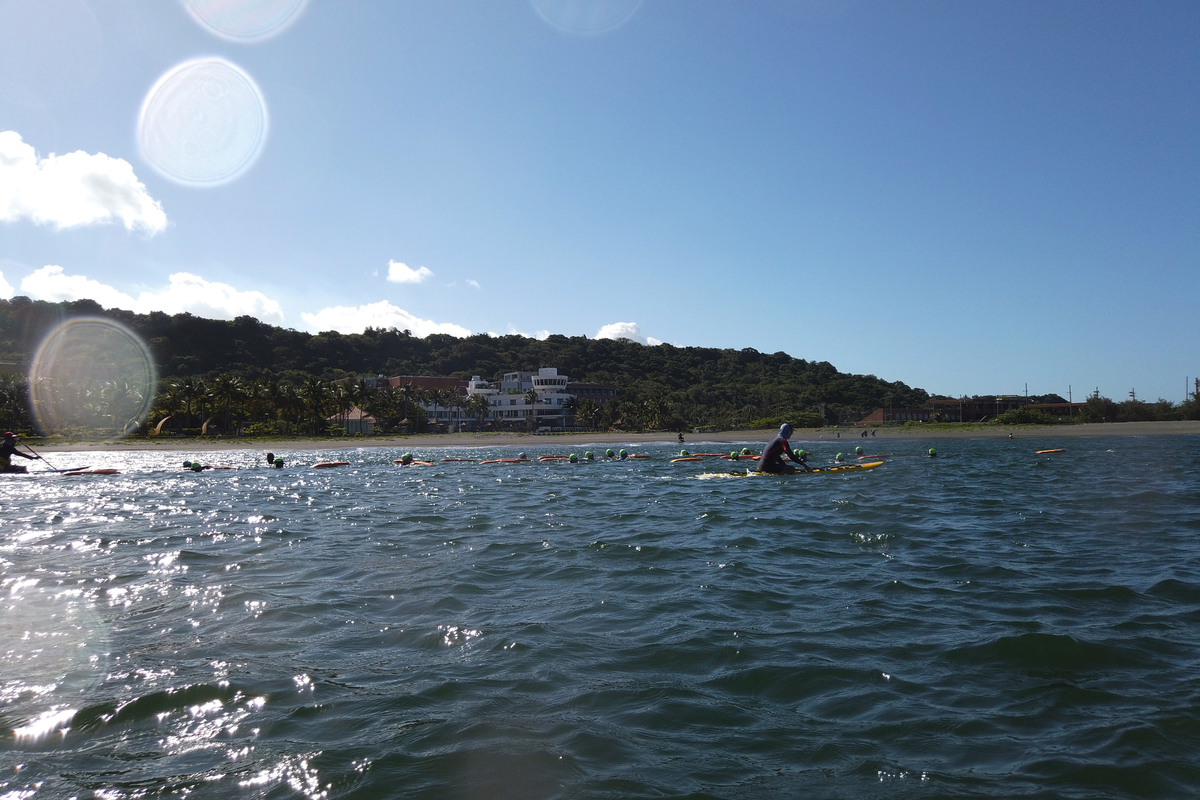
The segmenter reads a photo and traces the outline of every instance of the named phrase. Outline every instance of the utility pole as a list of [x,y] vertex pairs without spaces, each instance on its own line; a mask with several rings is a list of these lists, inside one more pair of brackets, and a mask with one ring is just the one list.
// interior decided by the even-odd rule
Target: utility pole
[[1136,391],[1134,387],[1130,392],[1129,395],[1132,400],[1136,401]]

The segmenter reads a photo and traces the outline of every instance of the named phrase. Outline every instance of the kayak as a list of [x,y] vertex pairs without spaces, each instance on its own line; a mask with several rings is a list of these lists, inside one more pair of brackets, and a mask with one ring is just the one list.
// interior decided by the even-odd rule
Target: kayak
[[474,459],[462,458],[442,458],[441,461],[444,462],[474,462]]
[[312,468],[316,469],[337,467],[350,465],[348,461],[330,461],[328,462],[319,462],[312,465]]
[[670,460],[670,463],[685,462],[694,462],[704,460],[699,456],[691,456],[687,457],[677,457]]
[[853,464],[815,469],[811,472],[798,471],[794,473],[761,473],[756,470],[736,471],[721,473],[703,473],[697,477],[703,479],[708,479],[734,477],[749,477],[753,476],[766,477],[778,477],[805,476],[863,471],[874,469],[881,466],[883,462],[874,462],[863,464]]
[[531,460],[530,459],[510,458],[501,458],[499,459],[494,459],[479,461],[478,463],[482,465],[485,464],[508,463],[525,463]]
[[569,456],[553,455],[545,455],[543,456],[538,456],[538,461],[546,462],[547,461],[565,460],[569,460]]
[[104,468],[90,469],[87,467],[82,467],[66,469],[50,469],[29,473],[22,465],[17,468],[11,469],[0,472],[0,474],[41,475],[109,475],[120,474],[120,471],[114,468]]
[[1036,454],[1041,454],[1056,453],[1065,452],[1065,448],[1059,448],[1057,449],[1048,449],[1036,451],[1035,455]]

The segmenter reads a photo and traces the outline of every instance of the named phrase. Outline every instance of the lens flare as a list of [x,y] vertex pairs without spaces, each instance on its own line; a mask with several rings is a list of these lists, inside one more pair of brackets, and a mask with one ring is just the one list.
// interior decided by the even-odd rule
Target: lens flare
[[146,344],[134,333],[113,320],[81,316],[60,323],[45,338],[35,354],[29,375],[31,405],[34,418],[40,429],[47,433],[117,438],[136,430],[150,413],[157,381],[156,367]]
[[0,584],[0,640],[6,644],[0,651],[0,709],[8,721],[18,723],[11,730],[18,741],[33,743],[66,727],[85,698],[99,683],[106,665],[109,646],[107,631],[85,597],[77,590],[41,586],[33,579],[9,579]]
[[607,33],[620,27],[631,19],[641,4],[641,0],[530,0],[533,7],[542,19],[561,31],[571,34],[587,36]]
[[138,131],[139,149],[144,159],[167,178],[187,186],[218,186],[237,179],[249,169],[260,155],[268,135],[268,116],[266,103],[258,87],[248,74],[235,65],[221,58],[205,58],[182,63],[161,77],[146,96],[139,118]]
[[309,0],[180,0],[184,8],[194,20],[212,34],[228,41],[240,43],[255,43],[265,41],[279,34],[292,25],[305,10]]

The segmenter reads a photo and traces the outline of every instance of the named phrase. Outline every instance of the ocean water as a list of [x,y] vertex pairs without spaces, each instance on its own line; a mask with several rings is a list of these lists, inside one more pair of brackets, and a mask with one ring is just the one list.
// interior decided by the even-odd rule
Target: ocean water
[[[55,466],[117,466],[119,477],[3,476],[0,493],[0,799],[131,798],[328,798],[1195,797],[1200,783],[1200,438],[1152,437],[1053,440],[867,441],[868,452],[891,456],[870,472],[808,477],[698,478],[730,462],[667,463],[677,444],[630,448],[654,458],[620,463],[393,466],[399,451],[373,449],[288,453],[284,471],[260,468],[256,451],[206,453],[205,462],[241,468],[195,474],[179,469],[187,453],[56,454]],[[515,447],[418,453],[471,458],[513,456]],[[859,441],[804,443],[823,462]],[[352,466],[314,471],[308,463],[337,456]],[[568,452],[550,440],[538,452]]]

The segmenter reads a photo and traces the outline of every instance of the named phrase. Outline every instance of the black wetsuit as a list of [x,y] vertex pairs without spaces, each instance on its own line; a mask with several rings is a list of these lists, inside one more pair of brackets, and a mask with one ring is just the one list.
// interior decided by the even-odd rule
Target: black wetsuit
[[[17,455],[31,460],[37,457],[16,450],[17,439],[4,438],[0,446],[0,471],[12,471],[11,460],[11,455]],[[17,471],[24,471],[24,467],[20,467]]]
[[759,460],[757,468],[759,472],[774,473],[788,473],[796,471],[795,467],[783,462],[784,455],[807,470],[807,468],[791,449],[787,439],[777,433],[766,445]]

